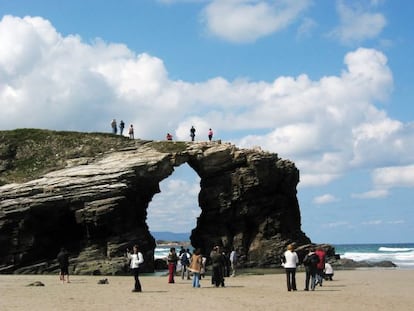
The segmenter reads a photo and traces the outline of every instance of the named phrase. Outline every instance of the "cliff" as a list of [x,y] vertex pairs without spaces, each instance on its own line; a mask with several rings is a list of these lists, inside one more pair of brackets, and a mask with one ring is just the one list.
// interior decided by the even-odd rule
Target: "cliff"
[[160,192],[159,183],[174,172],[174,168],[186,163],[201,177],[199,201],[201,212],[191,236],[191,242],[194,247],[200,247],[206,255],[215,244],[220,244],[227,248],[236,247],[241,254],[241,262],[247,266],[270,267],[279,265],[279,257],[288,243],[295,242],[299,245],[309,244],[310,240],[301,230],[301,218],[296,193],[296,187],[299,180],[299,171],[291,161],[279,158],[276,154],[254,149],[240,149],[230,143],[210,142],[179,142],[130,140],[126,138],[108,134],[61,132],[37,130],[0,131],[0,183],[0,231],[0,273],[44,273],[57,271],[56,255],[63,244],[70,250],[72,274],[119,274],[125,272],[124,250],[135,243],[139,244],[145,258],[144,271],[154,271],[153,257],[155,242],[146,223],[147,209],[154,195]]

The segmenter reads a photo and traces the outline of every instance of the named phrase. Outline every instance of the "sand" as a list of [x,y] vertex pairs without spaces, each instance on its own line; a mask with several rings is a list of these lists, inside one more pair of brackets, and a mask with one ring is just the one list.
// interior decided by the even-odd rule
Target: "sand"
[[[298,292],[287,292],[284,274],[240,275],[233,278],[226,278],[226,288],[213,288],[209,275],[201,281],[201,288],[192,288],[191,282],[176,276],[176,284],[168,284],[166,276],[141,276],[143,293],[132,293],[133,277],[119,276],[71,276],[71,283],[62,285],[57,276],[45,275],[0,275],[0,311],[71,310],[105,311],[110,310],[148,310],[152,311],[165,310],[317,310],[345,310],[349,311],[366,310],[414,310],[414,270],[380,269],[335,271],[334,281],[325,281],[322,287],[318,286],[315,291],[304,292],[304,272],[297,273]],[[35,281],[45,283],[44,287],[26,286]],[[108,278],[109,284],[99,285],[97,280]]]

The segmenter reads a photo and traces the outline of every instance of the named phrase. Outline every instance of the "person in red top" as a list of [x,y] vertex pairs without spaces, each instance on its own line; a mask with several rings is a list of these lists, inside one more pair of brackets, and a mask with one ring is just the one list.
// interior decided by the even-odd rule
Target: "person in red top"
[[326,259],[326,254],[322,247],[318,247],[315,253],[319,258],[319,261],[316,267],[317,269],[316,276],[316,280],[315,285],[319,283],[320,286],[322,286],[322,283],[324,275],[324,271]]
[[167,133],[166,138],[167,140],[171,141],[173,137],[170,133]]

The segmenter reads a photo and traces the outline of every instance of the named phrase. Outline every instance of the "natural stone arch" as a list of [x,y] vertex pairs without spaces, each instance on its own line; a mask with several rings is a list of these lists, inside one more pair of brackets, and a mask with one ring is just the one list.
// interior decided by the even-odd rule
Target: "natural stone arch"
[[[34,211],[46,219],[49,212],[62,211],[62,215],[72,214],[72,219],[76,219],[76,233],[79,238],[72,262],[76,273],[121,273],[125,270],[123,255],[126,248],[138,242],[145,258],[144,271],[152,271],[155,242],[149,231],[146,221],[147,209],[154,195],[160,191],[159,183],[173,173],[175,167],[187,163],[201,178],[199,200],[201,212],[190,238],[194,247],[200,247],[206,255],[213,245],[219,243],[228,248],[235,246],[242,252],[242,262],[252,266],[271,266],[279,264],[278,256],[289,242],[304,244],[311,242],[301,230],[299,205],[296,196],[296,186],[299,181],[299,172],[292,162],[280,159],[276,154],[250,149],[239,149],[230,144],[209,143],[161,142],[137,141],[136,147],[112,152],[103,157],[77,163],[71,162],[72,167],[46,174],[43,178],[20,184],[11,184],[0,187],[0,236],[8,236],[0,241],[0,271],[35,272],[50,272],[57,268],[51,257],[42,257],[42,249],[34,251],[34,246],[41,245],[38,232],[30,232],[22,239],[21,234],[30,222]],[[57,230],[57,223],[45,223],[42,228],[52,232]],[[47,245],[53,249],[58,249],[61,245]]]

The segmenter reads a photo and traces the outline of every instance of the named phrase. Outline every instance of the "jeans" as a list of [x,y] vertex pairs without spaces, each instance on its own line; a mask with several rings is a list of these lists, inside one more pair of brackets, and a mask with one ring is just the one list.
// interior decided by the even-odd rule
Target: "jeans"
[[310,281],[310,286],[311,290],[313,290],[315,289],[316,277],[316,270],[311,268],[306,267],[306,271],[305,286],[305,290],[308,290],[309,288],[309,283]]
[[193,272],[193,287],[200,287],[200,282],[199,284],[200,278],[200,273]]
[[324,274],[324,270],[322,269],[317,269],[316,276],[316,282],[317,282],[322,286],[323,279],[324,277],[323,278]]

